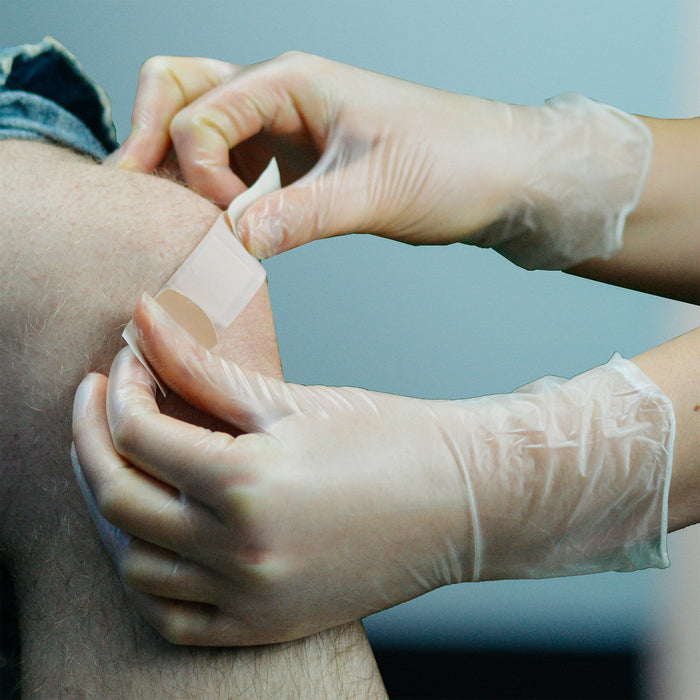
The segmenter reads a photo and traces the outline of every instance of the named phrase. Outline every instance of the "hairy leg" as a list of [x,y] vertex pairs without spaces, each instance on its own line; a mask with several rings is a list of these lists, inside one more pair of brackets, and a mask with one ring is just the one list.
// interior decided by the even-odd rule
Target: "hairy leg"
[[[140,290],[156,292],[219,214],[213,205],[171,181],[104,168],[61,148],[30,142],[0,141],[0,234],[4,248],[0,260],[0,498],[2,503],[1,538],[3,561],[13,575],[17,592],[22,643],[24,693],[42,696],[163,697],[383,697],[385,692],[360,622],[293,643],[248,649],[206,649],[171,646],[151,630],[132,609],[91,524],[72,476],[69,456],[71,411],[74,388],[88,370],[106,370],[121,341],[119,336]],[[266,290],[261,290],[222,340],[219,350],[234,360],[268,374],[281,375],[273,324]],[[170,410],[184,416],[189,410],[170,398]]]

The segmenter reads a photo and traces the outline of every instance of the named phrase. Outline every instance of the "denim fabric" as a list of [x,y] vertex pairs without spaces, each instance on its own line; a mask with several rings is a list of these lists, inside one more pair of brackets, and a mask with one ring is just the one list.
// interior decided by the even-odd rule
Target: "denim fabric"
[[111,119],[111,107],[107,95],[85,73],[75,57],[55,39],[46,36],[40,43],[0,49],[0,139],[11,138],[46,141],[73,149],[101,160],[118,146],[115,129]]

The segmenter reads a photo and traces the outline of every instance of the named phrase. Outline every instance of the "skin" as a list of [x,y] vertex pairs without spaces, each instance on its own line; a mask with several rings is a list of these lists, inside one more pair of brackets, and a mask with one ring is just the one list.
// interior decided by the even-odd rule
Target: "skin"
[[[0,141],[0,209],[3,213],[3,254],[0,260],[0,394],[2,398],[0,496],[3,505],[1,540],[3,565],[14,579],[22,644],[23,693],[32,697],[201,697],[385,697],[383,686],[361,625],[357,622],[296,643],[251,649],[196,649],[172,646],[152,630],[137,613],[132,594],[124,590],[88,516],[70,467],[71,407],[75,387],[88,370],[106,370],[121,342],[120,333],[142,288],[155,293],[220,213],[211,203],[171,181],[100,167],[90,160],[54,146],[31,142]],[[267,292],[262,288],[220,343],[218,351],[251,367],[282,376]],[[171,395],[163,405],[164,410],[191,421],[214,425]]]
[[623,248],[609,260],[590,260],[569,270],[575,274],[604,282],[680,300],[700,305],[700,279],[697,262],[700,258],[700,174],[700,118],[672,120],[641,117],[651,132],[654,143],[651,166],[639,204],[626,220]]
[[700,522],[700,458],[697,447],[700,442],[700,328],[635,357],[634,362],[660,387],[672,402],[676,421],[676,431],[673,455],[673,471],[669,496],[669,531],[675,531]]

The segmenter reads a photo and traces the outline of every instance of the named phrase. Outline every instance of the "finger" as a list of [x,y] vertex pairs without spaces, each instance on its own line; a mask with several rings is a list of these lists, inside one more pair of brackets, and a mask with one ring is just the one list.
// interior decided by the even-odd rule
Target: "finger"
[[113,557],[117,556],[126,543],[123,535],[132,535],[186,554],[197,548],[191,533],[205,530],[216,524],[215,518],[197,503],[183,499],[178,491],[133,467],[116,452],[110,434],[105,407],[107,383],[106,377],[92,374],[79,385],[74,405],[73,430],[75,450],[74,468],[90,511],[96,521],[99,532]]
[[276,641],[286,641],[286,639],[273,640],[269,636],[263,639],[251,622],[245,621],[244,616],[236,616],[222,612],[214,606],[153,596],[132,591],[131,596],[133,602],[145,619],[170,643],[182,645],[205,646],[244,646],[269,643]]
[[143,295],[133,313],[139,347],[163,381],[188,402],[248,433],[263,431],[276,420],[297,410],[294,385],[250,371],[210,353],[177,325],[164,309],[147,295]]
[[[353,197],[350,186],[343,192],[343,184],[337,174],[330,174],[308,184],[296,183],[256,201],[244,213],[236,224],[236,233],[247,250],[257,259],[266,259],[314,240],[361,231],[363,209],[360,198]],[[348,184],[352,185],[352,175],[348,173]]]
[[238,70],[237,66],[213,59],[165,56],[156,56],[147,60],[141,68],[131,121],[132,127],[131,132],[119,150],[108,159],[109,164],[127,169],[150,172],[160,165],[166,157],[171,144],[169,129],[173,119],[178,112],[201,95],[233,77]]
[[296,139],[301,134],[310,134],[320,151],[325,143],[325,131],[329,118],[326,99],[318,94],[311,82],[314,73],[303,63],[317,59],[296,55],[281,57],[243,69],[231,80],[204,94],[196,101],[178,113],[171,124],[171,136],[188,184],[221,205],[227,205],[234,197],[245,189],[244,183],[230,170],[229,157],[230,151],[248,139],[263,131],[276,136]]
[[219,598],[222,585],[220,577],[209,570],[190,560],[183,558],[177,553],[134,538],[129,544],[120,551],[117,561],[118,569],[123,583],[138,592],[165,598],[210,604],[215,604]]
[[71,459],[75,475],[79,488],[84,499],[90,516],[106,549],[116,566],[120,552],[129,544],[132,537],[105,519],[101,512],[93,494],[88,485],[77,454],[75,443],[71,443]]
[[300,180],[280,190],[255,201],[236,222],[236,230],[243,244],[255,257],[266,258],[317,239],[355,232],[367,231],[374,208],[370,206],[370,194],[380,184],[372,166],[381,156],[376,152],[381,146],[343,133],[336,128],[319,162]]
[[155,382],[129,349],[125,348],[116,357],[112,366],[106,397],[108,422],[115,449],[130,462],[157,480],[169,485],[187,497],[187,516],[193,500],[205,508],[214,510],[228,487],[235,485],[238,479],[248,479],[250,467],[235,448],[236,440],[227,433],[212,431],[160,414],[155,398]]

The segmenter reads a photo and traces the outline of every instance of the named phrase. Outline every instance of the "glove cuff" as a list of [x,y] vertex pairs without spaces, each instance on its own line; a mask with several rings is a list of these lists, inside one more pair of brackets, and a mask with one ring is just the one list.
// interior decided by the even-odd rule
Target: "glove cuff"
[[567,380],[548,376],[509,394],[465,401],[465,426],[479,422],[481,453],[469,455],[469,489],[474,495],[470,530],[474,537],[474,562],[469,580],[512,578],[541,578],[669,566],[666,539],[675,421],[671,401],[635,364],[616,355],[606,364]]
[[491,247],[524,269],[566,269],[594,257],[609,258],[621,248],[624,224],[627,216],[638,204],[651,162],[652,136],[645,124],[634,116],[574,93],[567,93],[550,99],[541,107],[513,107],[514,140],[522,145],[527,158],[518,165],[525,174],[508,215],[477,233],[469,242],[482,247]]

